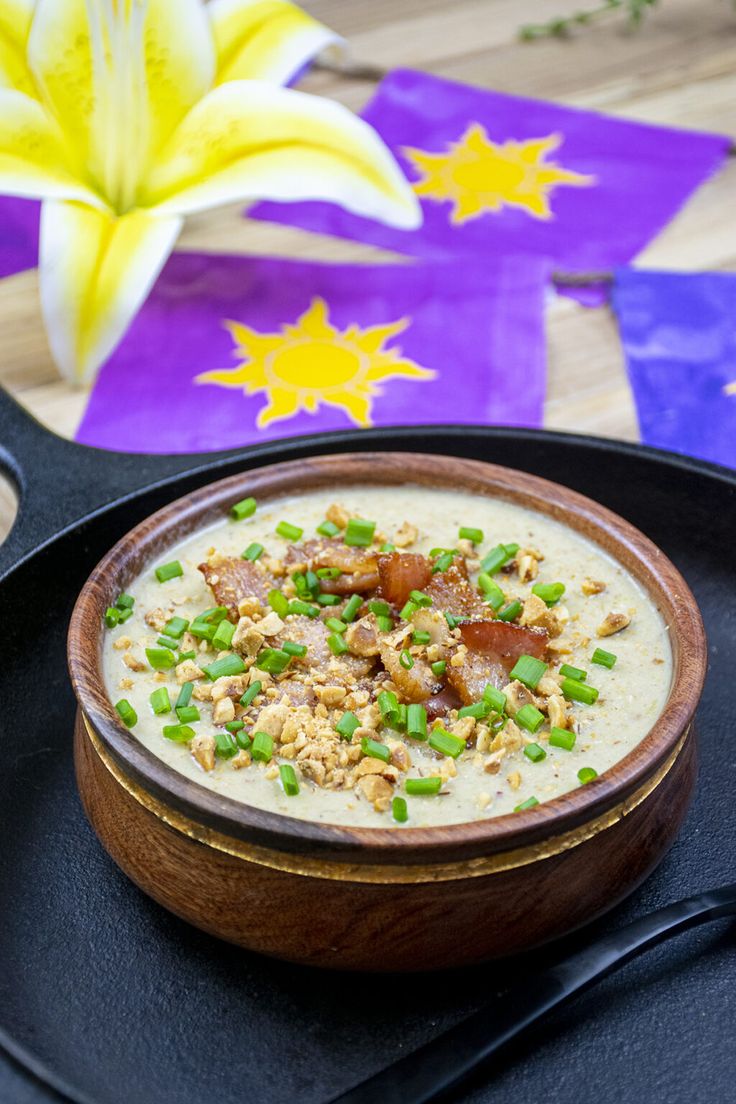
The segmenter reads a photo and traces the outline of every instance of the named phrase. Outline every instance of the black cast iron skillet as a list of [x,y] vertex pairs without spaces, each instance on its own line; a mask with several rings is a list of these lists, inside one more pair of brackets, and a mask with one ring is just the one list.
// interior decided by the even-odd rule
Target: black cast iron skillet
[[[144,457],[101,452],[60,440],[40,427],[0,393],[0,465],[22,492],[19,518],[0,552],[0,1038],[0,1102],[37,1104],[58,1098],[47,1082],[66,1087],[71,1098],[104,1104],[241,1104],[322,1104],[490,1002],[502,1009],[510,993],[595,936],[686,895],[734,880],[736,825],[736,752],[733,663],[736,634],[736,476],[727,470],[635,446],[545,432],[453,426],[333,433],[201,457]],[[454,454],[510,465],[566,484],[624,515],[661,546],[684,574],[701,606],[710,642],[710,669],[700,713],[701,775],[696,800],[674,850],[647,882],[614,913],[550,948],[480,969],[409,979],[325,974],[259,958],[218,942],[169,915],[137,891],[107,858],[85,822],[75,791],[70,751],[74,704],[66,673],[65,634],[75,596],[97,559],[130,527],[166,502],[219,477],[260,464],[319,453],[379,448]],[[655,952],[545,1019],[542,1029],[511,1046],[500,1063],[455,1099],[503,1104],[552,1099],[557,1104],[697,1103],[731,1099],[736,1077],[736,956],[731,931],[720,922]]]

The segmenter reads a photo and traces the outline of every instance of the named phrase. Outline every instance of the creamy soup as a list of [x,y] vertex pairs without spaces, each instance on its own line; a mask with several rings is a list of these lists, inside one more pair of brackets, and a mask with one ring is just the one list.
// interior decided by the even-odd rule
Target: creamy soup
[[595,780],[643,739],[664,706],[671,680],[671,652],[664,619],[631,575],[598,547],[552,519],[512,504],[471,494],[414,487],[356,487],[235,505],[235,513],[161,554],[107,613],[103,666],[108,694],[136,739],[171,767],[204,786],[238,801],[307,820],[398,829],[476,820],[528,808]]

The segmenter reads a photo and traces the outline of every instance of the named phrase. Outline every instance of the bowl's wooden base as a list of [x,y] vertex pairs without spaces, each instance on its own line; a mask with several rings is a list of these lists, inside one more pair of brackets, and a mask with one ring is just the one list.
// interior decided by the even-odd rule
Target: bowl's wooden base
[[110,856],[141,889],[165,907],[205,931],[258,952],[313,966],[374,971],[418,971],[461,965],[514,953],[563,935],[609,909],[634,889],[663,857],[680,828],[694,786],[696,771],[695,739],[691,731],[670,770],[648,796],[617,823],[561,853],[507,870],[453,880],[380,883],[290,873],[206,845],[171,827],[143,805],[116,779],[100,758],[78,714],[75,730],[75,764],[79,789],[88,818]]

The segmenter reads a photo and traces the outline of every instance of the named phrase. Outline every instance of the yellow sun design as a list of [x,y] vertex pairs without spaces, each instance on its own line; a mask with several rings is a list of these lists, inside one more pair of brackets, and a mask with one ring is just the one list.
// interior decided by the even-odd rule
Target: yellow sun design
[[439,201],[450,200],[455,203],[449,220],[454,224],[461,224],[490,211],[498,211],[507,206],[523,209],[536,218],[549,221],[553,216],[549,201],[550,192],[556,185],[592,186],[596,181],[595,177],[568,170],[553,162],[545,162],[546,155],[561,144],[560,134],[524,141],[509,140],[502,143],[493,143],[480,123],[472,123],[459,141],[450,143],[443,154],[407,147],[401,150],[423,177],[411,185],[417,195]]
[[399,347],[385,348],[386,343],[410,325],[410,318],[362,329],[355,323],[342,332],[330,324],[327,303],[316,296],[295,324],[284,324],[279,333],[260,333],[243,324],[227,321],[225,325],[236,344],[236,354],[244,360],[236,369],[207,371],[196,377],[196,382],[243,389],[247,395],[265,392],[269,400],[258,416],[256,424],[260,428],[293,417],[301,410],[314,414],[322,403],[340,408],[359,426],[371,426],[372,399],[382,393],[379,383],[394,378],[430,380],[437,374],[403,357]]

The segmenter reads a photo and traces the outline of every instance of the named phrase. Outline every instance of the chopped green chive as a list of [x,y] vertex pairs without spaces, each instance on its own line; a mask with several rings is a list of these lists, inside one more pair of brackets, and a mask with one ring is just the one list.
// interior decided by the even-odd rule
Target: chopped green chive
[[114,606],[120,610],[132,609],[135,604],[135,599],[132,595],[122,592],[115,601]]
[[551,607],[558,603],[565,591],[565,585],[560,582],[546,584],[544,583],[535,584],[532,588],[532,593],[542,599],[546,605]]
[[119,612],[119,616],[118,623],[121,624],[125,623],[133,614],[133,608],[131,607],[129,608],[125,608]]
[[162,583],[169,580],[183,575],[183,568],[180,561],[176,560],[167,564],[161,565],[155,569],[155,574],[158,581]]
[[246,708],[250,706],[255,698],[260,692],[262,688],[262,684],[261,681],[254,681],[245,692],[240,699],[240,704]]
[[406,730],[409,737],[419,740],[426,740],[427,736],[427,716],[425,707],[420,704],[409,704],[407,708],[407,713]]
[[162,715],[171,711],[171,703],[167,687],[160,687],[152,692],[149,697],[149,700],[153,713],[157,715]]
[[377,702],[384,724],[394,727],[399,716],[399,710],[398,701],[395,694],[390,691],[383,691],[378,695]]
[[391,632],[394,627],[393,619],[389,616],[385,616],[379,615],[376,619],[378,630],[384,632]]
[[533,742],[526,745],[523,750],[523,754],[530,760],[533,762],[539,762],[546,758],[546,751],[538,744]]
[[197,654],[195,651],[191,650],[189,651],[180,653],[178,659],[178,663],[184,662],[184,661],[189,659],[194,660]]
[[414,660],[408,650],[404,649],[400,654],[399,661],[402,667],[406,670],[410,670],[414,665]]
[[189,626],[189,622],[181,617],[175,616],[168,620],[164,627],[164,633],[170,637],[179,640]]
[[519,548],[518,544],[500,544],[491,549],[481,562],[481,571],[490,575],[494,575],[511,559],[515,556]]
[[201,622],[210,623],[216,625],[226,617],[228,612],[227,607],[219,606],[207,609],[198,614],[196,620]]
[[109,628],[113,628],[118,624],[120,617],[120,611],[114,607],[107,607],[104,616],[105,625]]
[[162,635],[157,638],[157,644],[173,652],[177,651],[179,647],[178,641],[168,636]]
[[501,588],[489,574],[483,572],[478,577],[478,585],[483,593],[484,599],[494,610],[500,609],[504,604],[506,600],[504,592]]
[[292,764],[281,764],[279,768],[279,772],[282,785],[284,791],[287,796],[298,796],[300,789],[296,773]]
[[382,553],[389,554],[396,551],[396,545],[390,542],[386,542],[381,546],[380,551]]
[[562,664],[559,669],[560,674],[567,678],[570,678],[577,681],[584,682],[588,676],[586,671],[567,664]]
[[445,660],[442,660],[431,663],[431,667],[432,673],[439,678],[445,675],[446,669],[447,664]]
[[367,547],[372,543],[376,525],[375,521],[370,521],[358,518],[351,518],[348,523],[344,537],[344,544],[351,546]]
[[272,609],[282,618],[287,615],[289,603],[288,598],[278,589],[273,589],[268,592],[267,600]]
[[273,737],[265,732],[259,731],[254,734],[252,745],[252,756],[254,760],[268,762],[273,758]]
[[499,611],[497,615],[498,619],[508,623],[512,621],[520,614],[522,607],[521,602],[518,600],[514,600],[503,609]]
[[429,644],[431,640],[431,634],[427,631],[423,631],[415,630],[412,635],[412,643],[415,645],[421,646]]
[[343,574],[342,570],[336,567],[325,567],[316,569],[316,574],[319,579],[335,579],[339,577]]
[[570,678],[565,678],[562,683],[561,687],[563,695],[566,699],[582,703],[588,705],[594,704],[599,695],[598,689],[586,684]]
[[423,592],[418,590],[412,590],[409,595],[409,599],[419,608],[424,608],[432,606],[432,598]]
[[254,562],[258,560],[264,551],[264,546],[258,542],[252,542],[245,550],[242,554],[241,558]]
[[464,740],[452,734],[441,728],[436,728],[430,733],[428,742],[430,747],[444,755],[456,758],[466,749],[466,744]]
[[405,784],[405,792],[410,795],[434,795],[438,794],[442,786],[442,778],[437,776],[433,776],[422,778],[407,778]]
[[238,751],[237,741],[232,734],[226,731],[217,731],[214,736],[216,744],[215,753],[218,758],[228,759],[234,757]]
[[394,820],[398,823],[405,823],[408,819],[408,812],[406,800],[399,796],[395,796],[392,801],[392,815]]
[[506,707],[506,695],[491,684],[490,683],[485,686],[483,693],[483,699],[488,703],[492,710],[502,714]]
[[208,641],[212,641],[218,626],[209,622],[201,621],[196,619],[189,625],[189,632],[198,639],[203,639]]
[[224,727],[231,733],[235,734],[244,728],[244,722],[241,720],[235,720],[226,723]]
[[347,628],[347,624],[340,619],[335,617],[330,617],[325,620],[325,624],[332,632],[341,634],[345,632]]
[[514,808],[514,812],[517,812],[527,810],[539,805],[539,802],[537,798],[532,796],[523,802],[518,805]]
[[463,539],[468,540],[475,544],[483,543],[484,537],[483,531],[481,529],[469,527],[460,527],[458,534],[459,539]]
[[452,630],[456,628],[458,623],[458,618],[446,611],[442,611],[446,621],[449,629]]
[[435,561],[432,567],[432,574],[441,573],[447,571],[452,564],[455,554],[451,550],[440,554]]
[[280,521],[276,527],[276,533],[280,536],[287,540],[295,542],[300,540],[303,534],[303,529],[293,525],[285,521]]
[[317,603],[321,606],[326,607],[338,605],[342,601],[342,597],[336,594],[320,593],[316,597]]
[[234,732],[236,742],[239,748],[243,750],[250,750],[252,743],[251,737],[247,734],[243,728]]
[[387,602],[380,600],[371,600],[368,604],[368,608],[374,615],[387,617],[391,615],[391,609]]
[[288,602],[287,609],[288,614],[300,615],[315,618],[319,616],[319,607],[297,599]]
[[592,663],[611,669],[615,664],[617,659],[616,655],[600,648],[596,648],[591,658]]
[[233,654],[229,654],[215,661],[202,669],[212,682],[221,677],[241,674],[245,669],[245,665],[240,656]]
[[146,648],[145,653],[150,666],[155,670],[165,670],[174,667],[176,663],[176,656],[167,648]]
[[348,601],[343,609],[341,614],[342,620],[348,623],[353,621],[357,613],[363,602],[362,596],[358,594],[353,594]]
[[307,646],[299,643],[287,640],[282,643],[281,648],[287,655],[302,657],[307,654]]
[[184,683],[181,687],[175,704],[175,708],[181,708],[189,705],[191,699],[194,686],[194,681],[189,681]]
[[115,708],[126,727],[131,728],[137,723],[138,718],[135,710],[127,699],[121,699],[116,703]]
[[165,725],[162,730],[164,737],[174,742],[185,743],[189,741],[195,734],[194,729],[187,725],[179,724],[175,725]]
[[598,777],[598,773],[594,768],[588,767],[583,767],[578,772],[577,776],[582,785],[586,784],[592,781]]
[[402,620],[409,620],[418,607],[410,598],[401,610],[399,615]]
[[544,715],[531,704],[525,704],[517,712],[514,718],[515,722],[520,726],[533,734],[536,733],[545,720]]
[[316,531],[320,534],[328,538],[335,537],[340,531],[338,526],[329,520],[324,520],[321,524],[316,527]]
[[217,650],[224,650],[230,647],[235,630],[235,625],[231,622],[227,620],[223,620],[219,624],[215,633],[212,639],[212,645]]
[[257,504],[256,499],[252,497],[248,497],[236,503],[230,507],[230,515],[237,520],[243,520],[250,517],[256,512]]
[[463,707],[458,710],[458,719],[469,716],[478,719],[486,717],[491,710],[490,704],[486,700],[482,700]]
[[388,763],[391,757],[390,749],[386,746],[368,737],[364,737],[361,742],[361,750],[365,756],[378,759]]
[[398,707],[398,715],[396,723],[396,727],[400,729],[406,729],[408,716],[408,706],[404,703],[400,703]]
[[575,733],[558,727],[552,727],[550,731],[549,740],[550,746],[557,747],[569,751],[573,749],[576,739]]
[[510,674],[511,680],[515,679],[519,681],[528,688],[534,690],[545,673],[547,669],[548,665],[542,661],[529,655],[521,655],[517,661]]
[[338,656],[344,654],[349,650],[346,642],[342,636],[336,633],[327,637],[327,645],[334,656]]
[[354,732],[360,725],[360,721],[354,712],[348,711],[343,713],[339,721],[335,726],[336,731],[340,734],[341,738],[346,740],[350,740]]
[[291,660],[291,656],[282,650],[274,648],[266,648],[259,653],[256,660],[256,666],[263,671],[272,674],[280,674],[285,670]]
[[198,707],[191,705],[188,705],[176,708],[176,712],[178,719],[181,724],[189,724],[200,720],[200,713]]

